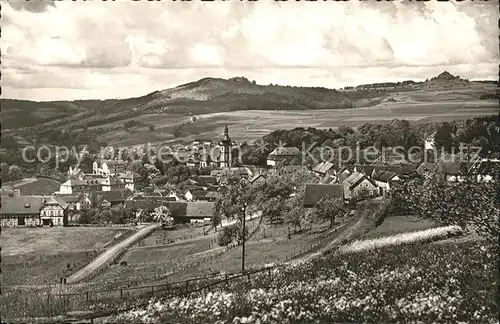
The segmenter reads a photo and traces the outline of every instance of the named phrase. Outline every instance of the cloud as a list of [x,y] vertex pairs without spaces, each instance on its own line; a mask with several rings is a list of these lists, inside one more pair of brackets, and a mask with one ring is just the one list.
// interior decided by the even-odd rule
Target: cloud
[[36,13],[46,11],[48,7],[55,7],[55,3],[52,1],[11,1],[13,2],[9,2],[10,6],[15,10],[19,10],[17,11],[23,10]]
[[[12,88],[57,88],[88,89],[102,87],[109,89],[111,97],[119,91],[114,89],[125,78],[134,81],[136,88],[153,92],[155,86],[162,87],[204,76],[243,75],[264,81],[271,80],[288,84],[325,82],[324,86],[339,86],[352,81],[350,75],[356,75],[358,79],[370,79],[357,72],[371,70],[375,78],[398,77],[405,78],[419,74],[421,70],[440,72],[445,67],[453,73],[453,66],[472,79],[479,67],[496,65],[491,71],[491,78],[496,74],[498,55],[496,20],[497,16],[496,7],[488,3],[386,2],[287,2],[261,1],[257,3],[247,2],[146,2],[23,2],[23,3],[45,3],[33,6],[9,2],[2,7],[2,61],[4,68],[3,85]],[[330,79],[317,76],[334,71]],[[471,71],[464,71],[466,65]]]

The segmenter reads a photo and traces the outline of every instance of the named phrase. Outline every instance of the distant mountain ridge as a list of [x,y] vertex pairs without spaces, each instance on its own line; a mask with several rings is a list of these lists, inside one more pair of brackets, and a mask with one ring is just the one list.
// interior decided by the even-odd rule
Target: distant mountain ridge
[[143,114],[161,114],[196,115],[208,113],[248,110],[297,110],[338,109],[374,106],[385,99],[383,91],[392,89],[405,88],[411,90],[467,87],[470,82],[445,71],[439,75],[424,82],[411,81],[378,83],[344,88],[356,91],[341,91],[320,87],[305,87],[273,85],[261,85],[242,76],[226,79],[209,77],[167,89],[155,91],[144,96],[134,98],[122,99],[37,102],[24,100],[2,99],[2,118],[4,129],[14,129],[30,127],[38,128],[57,127],[80,128],[84,126],[96,126],[130,118]]

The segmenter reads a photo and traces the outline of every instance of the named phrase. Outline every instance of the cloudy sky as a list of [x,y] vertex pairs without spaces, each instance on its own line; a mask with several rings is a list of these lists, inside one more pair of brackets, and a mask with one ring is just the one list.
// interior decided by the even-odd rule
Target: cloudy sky
[[261,84],[272,83],[336,88],[372,82],[395,81],[410,79],[421,80],[434,76],[445,70],[468,79],[496,79],[498,75],[498,38],[496,1],[482,2],[440,3],[435,1],[420,3],[405,1],[385,2],[306,2],[261,0],[257,2],[226,1],[222,2],[204,2],[195,0],[191,2],[133,2],[126,0],[111,2],[94,1],[30,2],[19,1],[3,3],[1,20],[2,88],[4,98],[43,100],[123,98],[142,95],[206,77],[224,77],[244,76]]

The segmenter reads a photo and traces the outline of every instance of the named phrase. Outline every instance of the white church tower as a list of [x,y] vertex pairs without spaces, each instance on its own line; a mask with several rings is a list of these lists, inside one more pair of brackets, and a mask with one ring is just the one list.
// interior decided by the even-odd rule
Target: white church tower
[[221,153],[219,163],[220,161],[220,167],[223,168],[230,168],[232,164],[232,145],[230,137],[229,138],[227,123],[225,126],[224,132],[224,136],[223,140],[219,143]]

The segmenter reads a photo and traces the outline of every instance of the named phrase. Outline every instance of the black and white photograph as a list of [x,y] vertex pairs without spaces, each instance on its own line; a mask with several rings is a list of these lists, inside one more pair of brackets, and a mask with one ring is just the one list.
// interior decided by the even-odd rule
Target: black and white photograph
[[500,176],[499,2],[494,0],[437,1],[301,0],[65,0],[1,0],[1,12],[0,271],[0,323],[134,323],[219,324],[386,323],[499,324],[500,300],[499,256]]

